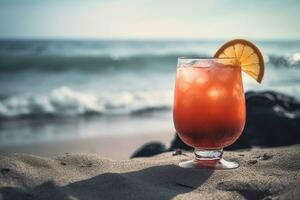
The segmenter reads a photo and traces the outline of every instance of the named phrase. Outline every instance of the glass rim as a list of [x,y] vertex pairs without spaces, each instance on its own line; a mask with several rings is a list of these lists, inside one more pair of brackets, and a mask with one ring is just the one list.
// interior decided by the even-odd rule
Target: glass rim
[[[230,64],[234,64],[237,60],[237,58],[235,57],[224,57],[220,58],[208,57],[204,57],[192,56],[190,57],[178,57],[177,62],[177,67],[183,67],[181,66],[188,67],[203,67],[201,68],[211,67],[213,63],[219,63],[226,64],[224,63]],[[204,62],[209,62],[210,64],[209,66],[195,66],[195,63],[199,63],[197,62],[201,63]],[[207,63],[206,63],[206,65],[209,64]],[[227,63],[228,62],[230,63]]]
[[177,60],[217,60],[232,59],[238,59],[235,57],[223,57],[221,58],[209,57],[193,56],[181,56],[177,58],[179,59]]

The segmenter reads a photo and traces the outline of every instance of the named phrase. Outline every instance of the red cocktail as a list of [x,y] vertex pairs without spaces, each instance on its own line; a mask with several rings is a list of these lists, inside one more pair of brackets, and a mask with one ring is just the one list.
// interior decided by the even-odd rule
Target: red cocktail
[[232,58],[213,58],[209,59],[193,58],[178,58],[178,64],[176,82],[175,86],[174,109],[173,115],[174,119],[174,124],[180,138],[187,144],[195,148],[195,160],[179,164],[184,167],[198,167],[227,168],[234,168],[239,167],[237,163],[226,161],[222,158],[222,149],[227,146],[235,142],[240,135],[244,127],[245,121],[245,102],[241,74],[241,67],[237,63],[236,59]]

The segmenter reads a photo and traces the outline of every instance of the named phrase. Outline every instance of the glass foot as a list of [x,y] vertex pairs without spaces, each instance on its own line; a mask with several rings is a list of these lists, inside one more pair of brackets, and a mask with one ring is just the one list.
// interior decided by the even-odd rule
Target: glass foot
[[183,168],[197,168],[202,169],[200,168],[217,169],[234,169],[239,167],[239,163],[231,161],[227,161],[222,158],[223,153],[223,149],[217,150],[205,150],[195,149],[194,154],[195,152],[195,159],[193,160],[186,161],[179,163],[179,166]]

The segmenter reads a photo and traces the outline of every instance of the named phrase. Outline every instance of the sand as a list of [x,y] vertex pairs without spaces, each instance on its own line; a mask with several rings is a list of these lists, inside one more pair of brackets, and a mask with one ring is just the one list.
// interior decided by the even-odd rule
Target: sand
[[220,199],[224,200],[229,199],[300,199],[300,144],[286,147],[265,149],[255,149],[248,151],[225,152],[225,158],[239,161],[241,166],[234,170],[220,170],[216,171],[205,169],[184,169],[177,166],[178,162],[190,159],[193,154],[179,155],[173,156],[171,151],[154,157],[119,161],[110,159],[97,154],[67,154],[51,158],[39,157],[26,154],[1,154],[0,159],[0,199],[73,199],[141,199],[145,200],[150,199]]
[[6,146],[0,146],[0,154],[7,153],[26,153],[41,156],[47,157],[67,153],[94,153],[117,160],[129,159],[132,154],[140,147],[144,144],[148,142],[154,141],[158,141],[164,143],[167,147],[174,137],[174,133],[170,131],[166,132],[160,131],[158,132],[149,132],[137,134],[118,135],[112,136],[101,136],[97,137],[68,140],[44,142],[24,144],[18,144]]

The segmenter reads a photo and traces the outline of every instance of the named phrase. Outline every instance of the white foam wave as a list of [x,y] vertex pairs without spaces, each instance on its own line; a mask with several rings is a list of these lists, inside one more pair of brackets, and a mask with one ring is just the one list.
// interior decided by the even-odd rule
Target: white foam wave
[[131,93],[127,91],[111,94],[113,93],[104,93],[100,95],[79,92],[75,91],[68,87],[64,86],[53,90],[48,94],[40,94],[28,96],[17,96],[6,99],[0,101],[0,117],[5,118],[11,118],[23,116],[74,116],[92,113],[97,114],[108,114],[115,115],[130,114],[136,112],[151,110],[157,110],[170,108],[171,104],[170,99],[172,99],[171,95],[171,91],[144,91]]
[[299,61],[300,61],[300,53],[294,53],[292,57],[293,57],[293,61],[296,61],[294,62]]

